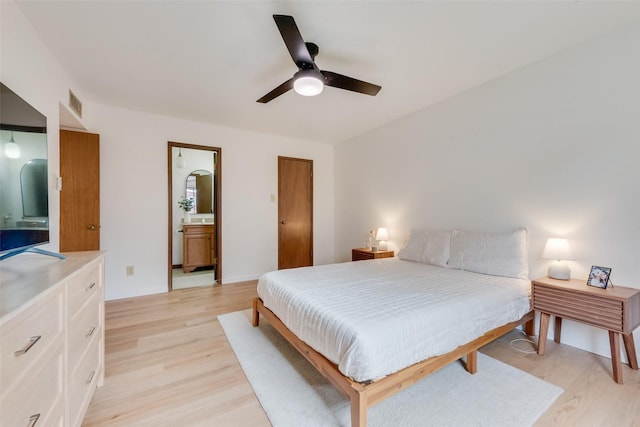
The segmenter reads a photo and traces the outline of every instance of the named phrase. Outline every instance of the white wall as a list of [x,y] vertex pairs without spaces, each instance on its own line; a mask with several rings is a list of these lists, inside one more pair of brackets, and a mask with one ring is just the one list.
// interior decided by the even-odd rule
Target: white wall
[[[518,226],[526,226],[530,233],[530,277],[545,276],[548,262],[540,258],[546,237],[561,236],[569,238],[576,259],[570,263],[574,278],[586,277],[592,264],[612,267],[612,281],[617,284],[640,288],[640,281],[637,263],[640,252],[640,109],[640,25],[634,25],[515,72],[336,147],[336,254],[338,259],[348,260],[350,248],[360,245],[370,228],[387,225],[395,250],[400,245],[411,227],[442,229],[456,228],[480,231],[509,231]],[[608,333],[569,322],[563,328],[563,342],[609,356]]]
[[[167,142],[172,141],[221,148],[222,186],[221,192],[222,202],[222,282],[227,283],[253,279],[265,272],[277,269],[277,201],[271,202],[271,194],[277,195],[277,156],[288,156],[314,160],[314,262],[320,265],[334,260],[333,221],[333,146],[238,130],[96,104],[89,104],[85,120],[92,132],[100,133],[101,177],[101,248],[108,251],[106,266],[106,295],[108,299],[163,292],[167,291],[168,269],[168,175]],[[126,276],[126,266],[135,266],[135,276]]]

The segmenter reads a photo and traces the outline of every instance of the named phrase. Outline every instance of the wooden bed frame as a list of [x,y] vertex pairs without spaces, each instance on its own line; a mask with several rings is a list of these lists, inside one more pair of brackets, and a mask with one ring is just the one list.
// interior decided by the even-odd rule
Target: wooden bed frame
[[466,356],[466,370],[473,375],[477,370],[477,350],[481,347],[505,334],[523,323],[526,334],[534,336],[534,312],[530,311],[517,321],[511,322],[487,332],[478,338],[445,354],[430,358],[410,366],[376,381],[364,383],[354,381],[340,372],[337,366],[304,342],[288,329],[274,313],[264,306],[263,301],[258,297],[253,300],[253,310],[252,323],[254,327],[259,326],[259,317],[261,313],[275,329],[290,343],[335,387],[350,400],[351,416],[351,427],[367,427],[367,409],[440,369],[461,358]]

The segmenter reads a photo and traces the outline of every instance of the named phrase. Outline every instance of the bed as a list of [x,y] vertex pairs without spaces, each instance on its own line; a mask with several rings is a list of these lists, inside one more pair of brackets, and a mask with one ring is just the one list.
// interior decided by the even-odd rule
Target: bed
[[263,275],[258,282],[258,297],[253,302],[253,325],[258,326],[260,314],[340,391],[350,400],[352,426],[365,427],[368,408],[452,362],[464,358],[467,371],[474,374],[477,369],[477,349],[525,322],[527,334],[533,335],[533,314],[530,301],[530,283],[526,277],[526,229],[500,235],[457,231],[449,232],[432,232],[414,231],[396,258],[354,262],[276,271]]

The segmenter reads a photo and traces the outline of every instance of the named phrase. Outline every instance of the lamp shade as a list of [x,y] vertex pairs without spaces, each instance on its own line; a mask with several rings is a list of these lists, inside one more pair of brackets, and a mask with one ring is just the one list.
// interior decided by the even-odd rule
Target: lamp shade
[[387,247],[388,233],[387,229],[383,227],[379,227],[376,234],[376,240],[380,241],[379,245],[379,249],[385,251],[387,250]]
[[569,260],[573,259],[569,245],[568,240],[563,238],[549,238],[546,243],[543,253],[543,258],[555,260],[549,265],[548,274],[550,278],[561,280],[569,280],[571,271],[568,265],[560,260]]
[[319,71],[312,69],[303,69],[295,73],[293,86],[295,91],[299,94],[305,96],[315,96],[321,93],[324,87],[323,76]]
[[546,259],[561,260],[572,260],[573,258],[569,244],[567,239],[563,238],[548,238],[544,249],[542,257]]
[[382,227],[379,227],[376,234],[376,240],[383,241],[384,241],[388,240],[388,232],[386,228]]

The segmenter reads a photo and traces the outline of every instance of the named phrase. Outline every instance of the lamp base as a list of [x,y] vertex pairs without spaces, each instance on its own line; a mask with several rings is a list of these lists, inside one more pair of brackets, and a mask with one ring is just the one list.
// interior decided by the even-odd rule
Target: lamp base
[[379,247],[378,245],[379,250],[384,251],[386,251],[388,249],[386,241],[383,240],[379,242]]
[[549,267],[548,272],[549,277],[554,279],[563,280],[569,280],[571,271],[567,264],[561,261],[553,261]]

